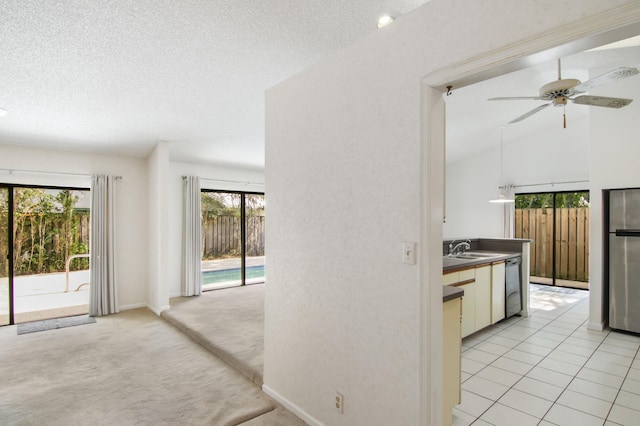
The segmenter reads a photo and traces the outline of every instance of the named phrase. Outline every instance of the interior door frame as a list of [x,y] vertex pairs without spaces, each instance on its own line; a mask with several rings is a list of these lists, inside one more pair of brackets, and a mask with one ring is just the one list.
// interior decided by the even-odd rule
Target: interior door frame
[[[420,424],[442,424],[442,396],[440,391],[442,362],[442,354],[436,349],[441,347],[442,331],[442,272],[441,247],[445,184],[444,170],[445,134],[445,108],[442,96],[450,90],[472,84],[536,64],[640,34],[640,6],[634,3],[615,8],[606,13],[577,20],[551,31],[535,35],[531,37],[442,68],[425,75],[420,81],[421,151],[421,177],[420,236],[423,243],[420,248],[418,304],[419,320],[418,328],[419,334],[418,352],[419,360],[417,382],[419,397],[417,416]],[[594,317],[602,317],[602,308],[598,303],[590,301],[590,324]],[[602,289],[595,289],[595,293],[600,297]],[[590,325],[594,329],[599,327]]]

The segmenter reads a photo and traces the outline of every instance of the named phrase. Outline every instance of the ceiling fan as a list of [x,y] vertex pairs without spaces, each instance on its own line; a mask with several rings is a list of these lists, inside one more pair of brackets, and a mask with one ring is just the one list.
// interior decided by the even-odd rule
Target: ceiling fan
[[[541,100],[550,102],[542,105],[510,121],[509,124],[517,123],[542,110],[550,106],[565,106],[570,101],[576,104],[613,108],[621,108],[631,103],[633,99],[618,98],[586,95],[574,96],[607,83],[620,79],[629,77],[639,73],[638,68],[628,67],[620,67],[602,75],[584,82],[576,79],[562,79],[561,74],[561,66],[560,59],[558,59],[558,80],[543,85],[539,90],[539,96],[521,97],[501,97],[491,98],[488,100]],[[564,126],[566,129],[566,115],[563,113]]]

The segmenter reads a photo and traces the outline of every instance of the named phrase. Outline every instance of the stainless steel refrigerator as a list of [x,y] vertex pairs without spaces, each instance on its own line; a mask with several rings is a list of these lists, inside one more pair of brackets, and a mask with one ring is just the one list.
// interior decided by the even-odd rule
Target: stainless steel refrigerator
[[633,332],[640,333],[640,189],[625,189],[623,190],[610,190],[608,195],[609,201],[608,215],[609,219],[608,275],[609,289],[609,324],[611,328]]

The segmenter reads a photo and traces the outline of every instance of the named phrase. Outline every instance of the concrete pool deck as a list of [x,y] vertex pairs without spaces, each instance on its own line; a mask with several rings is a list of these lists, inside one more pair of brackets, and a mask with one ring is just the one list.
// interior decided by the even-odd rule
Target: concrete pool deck
[[[209,260],[203,260],[201,264],[202,271],[222,270],[226,269],[239,268],[241,264],[239,256],[234,258],[229,258]],[[246,257],[246,267],[265,265],[265,256],[257,256],[253,257]]]
[[[65,292],[66,282],[66,273],[55,273],[19,276],[14,277],[14,320],[16,324],[21,323],[68,316],[87,314],[89,301],[89,285],[84,285],[75,291],[80,286],[89,282],[90,270],[69,272],[69,281],[68,292]],[[202,272],[236,268],[240,267],[240,258],[225,258],[227,259],[208,260],[202,261]],[[8,301],[8,283],[6,278],[0,278],[0,324],[8,323],[9,306]],[[265,256],[247,257],[246,263],[248,267],[264,265],[265,261]],[[239,285],[239,282],[229,282],[206,286],[202,289],[222,288]],[[248,279],[248,284],[264,281],[263,279]]]
[[[89,293],[88,285],[84,285],[75,291],[81,285],[89,282],[89,270],[69,272],[69,291],[65,293],[66,281],[66,273],[56,273],[20,276],[14,277],[14,317],[15,323],[20,323],[67,316],[80,315],[88,313]],[[8,279],[0,279],[0,318],[4,323],[8,317]]]

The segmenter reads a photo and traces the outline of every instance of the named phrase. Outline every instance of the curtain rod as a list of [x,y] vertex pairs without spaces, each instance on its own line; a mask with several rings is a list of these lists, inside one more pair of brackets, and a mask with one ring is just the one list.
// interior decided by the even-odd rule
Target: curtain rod
[[511,185],[515,188],[525,187],[540,186],[545,186],[550,185],[552,186],[564,184],[583,183],[589,183],[589,181],[587,180],[578,180],[576,181],[565,181],[557,182],[541,183],[531,184]]
[[[219,182],[232,183],[247,185],[264,185],[264,183],[260,183],[244,181],[226,180],[222,179],[204,178],[201,177],[200,179],[203,180],[215,182]],[[183,176],[183,179],[187,177],[188,176]]]
[[[66,176],[85,177],[89,178],[93,175],[89,174],[75,173],[64,172],[44,171],[31,170],[23,169],[16,169],[0,168],[0,171],[8,171],[11,176],[14,172],[32,174],[38,174],[55,175]],[[115,179],[122,179],[122,176],[115,176]]]

